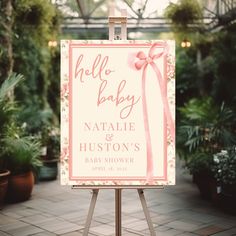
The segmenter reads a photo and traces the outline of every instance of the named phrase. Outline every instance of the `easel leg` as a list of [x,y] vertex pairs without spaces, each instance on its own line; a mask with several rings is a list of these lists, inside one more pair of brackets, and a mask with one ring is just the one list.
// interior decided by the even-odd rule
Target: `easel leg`
[[115,222],[116,232],[116,236],[121,236],[121,231],[122,229],[121,224],[122,226],[121,221],[121,189],[115,189]]
[[156,236],[156,235],[151,219],[147,206],[143,190],[142,189],[138,189],[138,192],[140,199],[143,209],[148,225],[150,231],[150,235],[152,236]]
[[94,188],[93,193],[90,204],[89,210],[86,221],[85,226],[84,233],[83,231],[83,236],[88,236],[89,230],[91,224],[92,218],[94,211],[95,207],[98,194],[99,190],[98,189],[95,189]]

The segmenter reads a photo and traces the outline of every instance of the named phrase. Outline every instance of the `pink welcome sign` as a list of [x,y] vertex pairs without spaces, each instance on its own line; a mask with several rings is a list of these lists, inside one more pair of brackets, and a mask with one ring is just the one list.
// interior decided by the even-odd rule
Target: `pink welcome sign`
[[61,40],[61,183],[75,185],[106,185],[110,186],[119,185],[125,186],[134,185],[170,185],[175,183],[175,53],[174,41],[100,41]]

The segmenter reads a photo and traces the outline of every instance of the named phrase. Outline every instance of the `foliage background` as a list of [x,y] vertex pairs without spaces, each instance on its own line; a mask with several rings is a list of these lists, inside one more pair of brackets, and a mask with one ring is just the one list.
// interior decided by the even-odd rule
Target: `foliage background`
[[[22,118],[26,123],[30,117],[35,117],[35,112],[41,113],[46,110],[51,114],[50,122],[58,125],[59,121],[59,83],[60,79],[59,72],[59,51],[58,47],[53,49],[48,47],[48,40],[57,40],[58,37],[61,15],[57,8],[48,1],[42,0],[29,0],[15,1],[7,0],[1,2],[2,8],[0,15],[0,19],[6,18],[6,8],[11,9],[7,18],[0,26],[0,34],[4,43],[0,44],[0,81],[4,81],[12,71],[22,74],[26,79],[16,90],[14,95],[16,99],[22,107],[22,111],[25,111],[27,115],[22,112]],[[13,64],[11,69],[5,64]]]

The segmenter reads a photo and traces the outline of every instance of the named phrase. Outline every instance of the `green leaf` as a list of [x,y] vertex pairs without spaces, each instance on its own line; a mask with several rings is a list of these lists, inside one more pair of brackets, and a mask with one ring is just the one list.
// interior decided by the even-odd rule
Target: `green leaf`
[[23,80],[23,75],[13,73],[13,74],[10,75],[9,78],[6,79],[2,84],[0,88],[0,102],[6,98],[8,93],[9,93],[14,89],[16,85],[18,85],[19,82]]

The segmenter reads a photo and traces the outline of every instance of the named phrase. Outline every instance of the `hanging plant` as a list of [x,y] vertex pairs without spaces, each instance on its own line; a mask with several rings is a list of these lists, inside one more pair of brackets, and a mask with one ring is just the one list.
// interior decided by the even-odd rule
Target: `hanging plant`
[[177,4],[172,3],[167,7],[165,12],[165,16],[171,20],[175,29],[181,28],[185,28],[186,29],[190,24],[199,23],[199,21],[202,17],[202,10],[200,4],[195,0],[179,0]]

